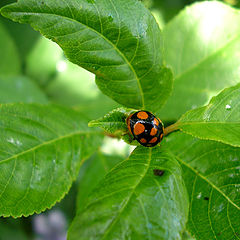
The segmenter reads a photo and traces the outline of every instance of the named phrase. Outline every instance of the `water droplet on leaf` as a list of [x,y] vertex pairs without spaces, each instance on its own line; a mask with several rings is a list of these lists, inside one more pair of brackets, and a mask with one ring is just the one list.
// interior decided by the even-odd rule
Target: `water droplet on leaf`
[[230,110],[231,108],[231,107],[228,103],[225,107],[226,110]]
[[201,192],[197,195],[197,199],[200,199],[202,197],[202,193]]

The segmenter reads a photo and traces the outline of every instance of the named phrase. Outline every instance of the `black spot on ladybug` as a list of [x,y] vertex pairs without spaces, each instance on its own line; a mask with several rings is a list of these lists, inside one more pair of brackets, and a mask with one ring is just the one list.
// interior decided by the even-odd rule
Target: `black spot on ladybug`
[[162,140],[163,136],[164,127],[162,122],[161,121],[161,120],[156,117],[151,113],[147,111],[137,111],[136,113],[130,114],[126,120],[129,131],[138,142],[142,145],[146,147],[153,147],[155,146]]
[[204,197],[204,200],[208,201],[209,199],[209,197]]
[[164,172],[164,170],[156,169],[154,169],[153,172],[155,176],[163,176]]

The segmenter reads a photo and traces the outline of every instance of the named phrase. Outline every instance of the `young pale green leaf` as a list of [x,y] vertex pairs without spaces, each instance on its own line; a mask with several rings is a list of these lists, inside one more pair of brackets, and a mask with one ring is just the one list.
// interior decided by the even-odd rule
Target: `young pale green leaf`
[[159,115],[163,116],[168,119],[176,120],[184,113],[189,110],[206,104],[211,98],[224,88],[232,86],[239,82],[240,76],[240,56],[240,11],[230,7],[218,1],[206,1],[201,3],[197,3],[184,9],[180,14],[167,24],[163,31],[165,42],[165,51],[166,63],[172,67],[175,77],[173,93]]
[[[92,192],[88,199],[88,204],[83,211],[79,212],[73,222],[68,235],[68,240],[95,239],[143,239],[172,240],[181,239],[181,234],[184,229],[187,218],[188,207],[187,194],[181,175],[181,169],[174,157],[169,156],[168,152],[164,152],[159,148],[146,148],[141,146],[136,148],[128,159],[124,161],[111,170]],[[164,171],[163,176],[154,176],[153,169],[158,169]]]
[[0,211],[0,216],[8,216],[19,217],[23,215],[27,216],[35,212],[39,213],[47,208],[51,207],[67,193],[73,181],[77,176],[81,162],[95,151],[102,139],[98,131],[87,128],[87,121],[77,112],[70,109],[51,105],[23,104],[7,104],[0,107],[0,126],[1,130],[0,141]]
[[88,125],[90,127],[100,127],[102,128],[110,134],[112,134],[117,136],[121,136],[127,133],[128,131],[126,120],[129,115],[131,111],[129,109],[123,108],[117,108],[119,109],[115,109],[101,118],[96,120],[92,120]]
[[125,142],[131,145],[140,145],[133,137],[129,132],[126,121],[127,117],[128,117],[132,110],[124,108],[117,108],[119,109],[115,109],[107,114],[103,117],[99,119],[95,120],[93,120],[87,125],[90,127],[99,127],[104,129],[109,136],[111,136],[123,139]]
[[40,103],[46,103],[48,102],[47,98],[34,82],[27,78],[22,76],[0,76],[0,103],[14,103],[18,102],[33,103],[31,102]]
[[104,154],[99,151],[98,153],[84,163],[80,170],[79,179],[79,184],[78,186],[79,190],[77,198],[77,210],[78,212],[84,209],[85,204],[86,205],[87,201],[86,201],[88,197],[91,192],[110,170],[118,163],[119,163],[124,160],[123,156],[115,155],[108,155]]
[[20,62],[17,50],[13,40],[12,39],[0,21],[0,55],[1,59],[0,64],[0,75],[12,75],[19,74],[20,72]]
[[163,66],[163,48],[161,32],[155,20],[151,14],[139,1],[135,0],[130,1],[126,0],[111,1],[101,0],[83,0],[80,2],[73,0],[64,1],[52,0],[20,0],[16,3],[2,8],[1,12],[4,16],[16,21],[23,23],[29,23],[34,29],[38,30],[45,36],[56,42],[64,51],[69,60],[96,74],[96,82],[100,89],[107,95],[125,106],[140,109],[157,110],[163,105],[170,94],[172,89],[172,75],[171,70]]
[[190,208],[188,224],[188,228],[191,232],[198,240],[215,239],[239,239],[240,229],[240,148],[234,147],[217,142],[197,139],[183,133],[172,133],[162,145],[163,150],[169,150],[174,157],[181,163],[183,170],[183,174],[188,191],[190,202]]
[[233,87],[228,88],[223,91],[217,96],[213,98],[207,106],[200,108],[192,110],[183,115],[180,120],[175,125],[183,131],[196,137],[218,141],[232,145],[240,147],[240,84]]

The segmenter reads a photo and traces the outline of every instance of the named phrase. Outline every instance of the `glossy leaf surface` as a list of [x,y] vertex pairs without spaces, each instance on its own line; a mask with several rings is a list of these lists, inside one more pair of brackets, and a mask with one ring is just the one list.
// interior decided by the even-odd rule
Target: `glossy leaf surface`
[[0,103],[15,103],[19,102],[32,103],[46,103],[48,102],[47,98],[44,94],[39,88],[36,84],[26,77],[20,76],[0,76]]
[[166,26],[163,31],[165,43],[165,55],[167,65],[171,66],[175,76],[173,93],[159,115],[171,120],[177,120],[181,115],[187,111],[204,105],[215,95],[224,88],[234,85],[240,81],[240,60],[239,56],[240,52],[240,11],[218,1],[207,1],[200,3],[196,3],[186,8],[171,21]]
[[213,239],[225,240],[228,239],[239,239],[240,227],[240,148],[234,147],[217,142],[197,139],[183,133],[172,133],[167,139],[162,146],[162,148],[168,150],[179,162],[182,166],[183,170],[183,175],[188,191],[190,202],[190,208],[188,224],[188,228],[196,238],[200,240]]
[[[181,177],[181,169],[175,159],[166,152],[163,152],[159,147],[153,148],[137,147],[132,153],[129,159],[124,161],[111,170],[92,192],[88,199],[88,204],[84,210],[78,213],[70,229],[68,237],[69,240],[82,239],[154,239],[162,240],[161,239],[171,240],[181,239],[181,234],[184,229],[187,218],[188,205],[187,196],[184,184]],[[164,171],[163,176],[156,176],[152,173],[154,169],[159,169]]]
[[86,119],[76,112],[67,108],[59,107],[53,105],[19,104],[7,104],[0,107],[0,126],[1,130],[0,143],[0,170],[1,174],[0,179],[0,215],[19,217],[23,215],[27,216],[35,212],[39,213],[47,208],[51,207],[67,193],[73,181],[77,176],[81,162],[89,156],[98,146],[102,139],[97,132],[88,128]]
[[224,90],[217,96],[213,98],[207,106],[190,111],[183,115],[182,117],[176,125],[183,131],[199,138],[215,140],[235,146],[240,146],[240,84],[235,86]]
[[89,195],[92,191],[104,177],[117,163],[119,163],[125,159],[121,156],[117,155],[108,155],[103,153],[99,151],[97,154],[96,154],[91,158],[85,162],[80,171],[79,184],[78,186],[79,190],[77,198],[77,210],[78,212],[82,210],[86,204]]
[[31,24],[34,29],[38,30],[45,36],[58,43],[65,53],[69,60],[96,74],[96,82],[102,92],[125,106],[140,109],[147,109],[151,111],[155,111],[161,108],[170,94],[172,89],[172,74],[170,70],[163,66],[163,50],[161,33],[155,20],[148,10],[138,1],[128,1],[124,0],[114,1],[99,0],[101,1],[84,0],[80,2],[73,0],[64,1],[50,0],[21,0],[14,4],[4,7],[0,12],[5,16],[19,22]]

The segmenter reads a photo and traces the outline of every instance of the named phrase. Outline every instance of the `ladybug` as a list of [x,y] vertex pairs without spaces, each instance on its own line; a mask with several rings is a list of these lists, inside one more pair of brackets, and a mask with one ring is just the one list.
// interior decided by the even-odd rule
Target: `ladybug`
[[156,118],[153,114],[147,111],[137,111],[136,113],[130,114],[126,120],[129,131],[140,144],[146,147],[153,147],[159,143],[162,140],[163,136],[164,127],[163,124],[160,119]]

